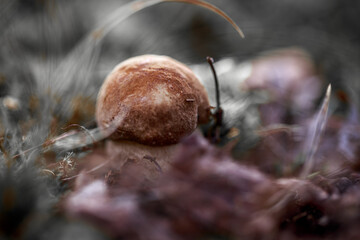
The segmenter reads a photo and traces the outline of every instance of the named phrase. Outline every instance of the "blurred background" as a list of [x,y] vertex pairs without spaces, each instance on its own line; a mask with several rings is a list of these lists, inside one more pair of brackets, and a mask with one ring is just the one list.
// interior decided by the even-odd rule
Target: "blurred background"
[[[300,2],[287,0],[270,1],[260,0],[255,1],[217,0],[208,1],[217,6],[229,15],[242,29],[247,38],[241,39],[233,28],[223,19],[215,14],[197,6],[181,3],[168,2],[145,9],[128,18],[113,29],[105,38],[91,64],[91,74],[86,75],[87,80],[77,78],[76,82],[90,82],[95,88],[85,90],[84,95],[96,96],[97,89],[108,72],[119,62],[129,57],[148,53],[168,55],[187,64],[204,64],[206,56],[212,56],[217,61],[224,58],[232,58],[237,64],[260,56],[270,50],[295,47],[305,51],[314,63],[315,73],[336,89],[341,89],[358,103],[357,92],[360,88],[358,79],[360,75],[359,25],[358,16],[360,5],[359,1],[323,0],[315,1],[305,0]],[[51,0],[2,0],[0,22],[1,35],[0,70],[2,79],[9,79],[8,83],[1,79],[0,91],[2,97],[10,88],[13,96],[23,99],[28,95],[21,93],[31,91],[32,87],[15,91],[11,85],[21,81],[22,86],[35,84],[39,78],[47,78],[45,86],[55,89],[54,84],[49,84],[52,80],[44,76],[55,69],[64,58],[69,55],[85,36],[116,9],[130,1],[118,0],[106,0],[102,1],[88,0],[61,1]]]
[[[106,38],[101,53],[102,57],[115,63],[130,56],[148,53],[166,54],[185,62],[194,63],[203,62],[206,56],[210,55],[217,59],[225,57],[232,57],[242,61],[258,55],[263,51],[270,49],[297,46],[304,48],[313,56],[322,72],[326,73],[327,78],[335,84],[340,84],[341,80],[354,81],[358,77],[356,73],[359,60],[359,21],[357,21],[360,3],[354,0],[347,1],[333,0],[306,1],[299,2],[287,0],[270,1],[260,0],[254,1],[212,0],[209,1],[230,15],[242,29],[247,37],[242,41],[230,25],[221,18],[206,10],[192,5],[181,3],[166,3],[146,9],[127,19],[113,30]],[[15,51],[15,46],[19,54],[31,55],[35,57],[53,55],[60,56],[67,53],[95,24],[108,16],[113,10],[130,1],[122,1],[108,0],[102,1],[86,0],[63,1],[49,0],[2,0],[1,15],[1,38],[3,48]],[[103,60],[100,65],[106,65]]]

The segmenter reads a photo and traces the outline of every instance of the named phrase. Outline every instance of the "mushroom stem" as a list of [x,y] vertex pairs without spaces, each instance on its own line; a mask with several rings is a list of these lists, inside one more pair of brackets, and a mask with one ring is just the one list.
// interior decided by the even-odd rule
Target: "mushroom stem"
[[124,169],[131,167],[139,168],[137,172],[145,178],[143,179],[153,180],[160,176],[164,172],[170,167],[172,160],[174,155],[177,150],[178,145],[156,146],[149,146],[137,143],[130,141],[126,141],[119,140],[115,141],[110,141],[106,142],[106,152],[108,156],[112,159],[111,164],[113,169],[124,171]]

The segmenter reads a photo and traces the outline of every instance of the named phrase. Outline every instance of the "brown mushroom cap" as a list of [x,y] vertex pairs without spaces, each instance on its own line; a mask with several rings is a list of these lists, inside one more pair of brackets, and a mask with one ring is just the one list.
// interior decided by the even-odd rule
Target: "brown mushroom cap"
[[107,77],[100,90],[97,101],[96,110],[96,118],[97,122],[100,127],[108,127],[120,118],[122,120],[118,124],[117,129],[112,135],[112,139],[117,139],[128,140],[147,145],[158,145],[156,146],[175,144],[183,137],[193,132],[197,126],[197,123],[206,123],[209,118],[209,103],[207,94],[205,89],[191,70],[183,64],[171,58],[165,56],[149,55],[144,55],[129,59],[119,64]]

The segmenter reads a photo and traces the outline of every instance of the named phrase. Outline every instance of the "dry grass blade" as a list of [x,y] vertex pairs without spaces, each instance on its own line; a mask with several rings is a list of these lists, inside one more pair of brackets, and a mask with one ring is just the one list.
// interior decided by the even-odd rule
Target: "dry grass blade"
[[330,100],[331,90],[331,85],[329,85],[327,89],[326,94],[321,107],[314,122],[310,126],[307,136],[305,140],[305,147],[306,155],[303,169],[300,175],[300,178],[305,179],[311,172],[313,168],[314,164],[314,156],[319,146],[322,134],[323,134],[328,117],[328,109]]
[[239,34],[244,39],[244,34],[237,24],[225,13],[221,10],[215,6],[211,4],[204,1],[198,0],[139,0],[134,2],[126,4],[113,12],[109,17],[99,24],[99,26],[89,35],[95,37],[95,40],[99,41],[100,40],[117,25],[125,19],[139,11],[152,6],[165,2],[181,2],[195,5],[200,6],[213,12],[219,15],[229,22]]
[[245,36],[244,34],[237,24],[224,12],[215,6],[211,4],[204,1],[198,0],[165,0],[163,1],[172,2],[182,2],[197,5],[205,8],[219,15],[229,22],[233,27],[239,34],[243,39]]
[[95,128],[95,129],[83,131],[79,132],[77,131],[72,134],[70,134],[66,133],[56,138],[51,141],[51,142],[53,146],[51,147],[57,149],[55,150],[68,151],[77,148],[85,147],[94,143],[100,141],[106,137],[107,136],[104,136],[99,128]]
[[85,127],[78,124],[72,124],[66,127],[69,128],[74,127],[78,128],[89,136],[93,141],[94,144],[96,142],[96,140],[92,135],[90,131]]
[[[106,138],[109,136],[120,126],[128,111],[125,111],[125,115],[117,116],[107,127],[101,128],[102,127],[84,131],[86,132],[76,132],[78,133],[67,135],[69,134],[65,133],[66,136],[62,135],[53,140],[52,143],[54,150],[67,151],[72,150],[76,148],[81,148],[93,144]],[[129,108],[124,106],[124,109],[129,109]]]
[[92,144],[105,138],[111,134],[105,134],[99,127],[91,130],[84,129],[82,132],[74,131],[69,131],[62,134],[52,139],[48,140],[42,144],[33,147],[20,152],[20,153],[13,156],[12,155],[12,159],[15,159],[23,155],[24,156],[34,151],[39,150],[42,152],[46,152],[52,149],[64,151],[68,151],[76,148],[80,148]]
[[297,132],[300,131],[301,127],[296,125],[278,124],[272,124],[272,125],[262,128],[256,131],[257,134],[262,137],[267,137],[272,135],[275,134],[284,132],[288,134],[292,134]]
[[[215,6],[211,4],[204,1],[198,0],[137,0],[139,1],[132,2],[120,7],[107,17],[104,21],[100,22],[96,28],[89,34],[87,38],[92,44],[90,42],[90,47],[94,47],[96,45],[115,27],[130,16],[136,13],[141,10],[161,3],[168,2],[181,2],[195,5],[200,6],[214,12],[222,17],[230,23],[243,39],[244,38],[244,34],[237,24],[225,13],[221,10]],[[84,44],[89,44],[89,42],[85,40]]]
[[119,116],[110,124],[105,128],[97,128],[89,130],[79,125],[73,125],[78,126],[83,130],[80,132],[71,130],[64,133],[39,145],[23,151],[19,154],[13,156],[12,159],[18,158],[19,156],[28,154],[32,151],[39,149],[43,152],[46,152],[50,150],[61,151],[69,151],[75,149],[82,148],[100,141],[110,136],[118,127],[122,122],[126,114]]

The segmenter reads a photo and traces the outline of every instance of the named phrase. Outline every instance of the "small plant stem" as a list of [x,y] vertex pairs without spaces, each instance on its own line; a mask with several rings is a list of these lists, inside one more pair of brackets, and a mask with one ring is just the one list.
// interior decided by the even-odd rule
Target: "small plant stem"
[[207,58],[207,62],[208,62],[211,68],[213,75],[215,83],[216,97],[216,110],[217,112],[220,108],[220,100],[219,85],[217,76],[213,63],[214,65],[214,60],[213,58],[208,56]]
[[208,62],[211,68],[213,75],[215,84],[216,98],[216,109],[214,115],[213,113],[214,120],[215,118],[215,123],[213,127],[211,132],[214,133],[215,137],[215,140],[213,141],[218,142],[220,139],[220,132],[222,124],[223,118],[223,111],[221,107],[220,100],[220,91],[219,84],[217,76],[213,63],[214,63],[214,59],[213,58],[208,56],[207,58],[207,62]]

